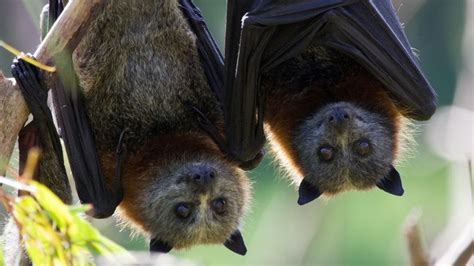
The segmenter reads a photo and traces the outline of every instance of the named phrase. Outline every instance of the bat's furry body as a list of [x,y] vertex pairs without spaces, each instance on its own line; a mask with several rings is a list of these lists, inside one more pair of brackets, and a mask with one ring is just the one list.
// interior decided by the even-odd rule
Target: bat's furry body
[[133,144],[137,145],[151,136],[164,132],[168,133],[173,130],[198,130],[195,117],[184,104],[189,103],[210,112],[215,120],[218,116],[215,99],[207,83],[196,49],[195,38],[177,5],[177,0],[151,1],[138,1],[132,4],[128,1],[116,1],[109,2],[90,27],[74,54],[74,59],[81,86],[84,90],[89,117],[92,124],[99,149],[115,149],[116,141],[122,130],[126,129],[125,138],[128,148]]
[[[208,85],[197,52],[195,37],[178,7],[178,0],[156,0],[136,1],[115,0],[108,2],[93,23],[74,53],[74,64],[84,93],[87,110],[95,136],[103,173],[110,182],[115,170],[115,151],[120,134],[124,130],[124,142],[127,152],[123,165],[122,181],[124,197],[119,209],[122,217],[151,238],[157,238],[174,248],[189,247],[194,244],[223,243],[239,226],[241,218],[248,203],[250,186],[247,179],[237,165],[226,158],[209,137],[199,128],[195,114],[188,105],[194,106],[205,112],[209,119],[218,124],[223,115],[218,111],[216,99]],[[178,218],[175,212],[179,203],[186,203],[191,212],[187,219]],[[212,207],[213,201],[224,197],[226,205],[224,213],[216,214]],[[213,180],[206,180],[204,186],[194,179],[200,174],[211,175]]]

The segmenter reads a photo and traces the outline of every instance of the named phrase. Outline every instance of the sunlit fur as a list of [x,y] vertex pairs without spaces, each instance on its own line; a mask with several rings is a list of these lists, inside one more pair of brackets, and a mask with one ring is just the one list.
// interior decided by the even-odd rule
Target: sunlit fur
[[[262,83],[269,96],[266,107],[266,127],[267,138],[279,165],[285,168],[293,182],[298,186],[303,179],[320,188],[325,196],[351,189],[367,189],[373,187],[377,181],[386,175],[390,167],[396,160],[399,153],[401,140],[405,139],[404,134],[403,117],[383,85],[366,70],[349,58],[333,50],[319,46],[313,46],[298,56],[285,62],[264,76]],[[337,106],[346,108],[354,114],[354,118],[345,130],[341,132],[332,130],[324,124],[328,111]],[[351,145],[362,137],[367,138],[372,143],[370,155],[363,157],[357,156],[349,149]],[[322,163],[317,154],[319,147],[325,144],[335,146],[337,151],[332,161]]]

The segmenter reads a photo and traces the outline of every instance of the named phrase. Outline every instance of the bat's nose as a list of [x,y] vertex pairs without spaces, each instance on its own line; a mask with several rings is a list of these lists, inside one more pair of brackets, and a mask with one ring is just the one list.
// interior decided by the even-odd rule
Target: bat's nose
[[203,187],[203,188],[208,186],[213,182],[216,177],[217,176],[216,171],[213,167],[207,165],[203,165],[199,164],[201,165],[194,165],[189,169],[189,173],[188,175],[190,179],[191,183],[192,182],[199,187]]
[[347,124],[348,122],[352,120],[352,114],[349,109],[342,107],[335,107],[330,111],[327,119],[329,124],[335,126],[339,126]]

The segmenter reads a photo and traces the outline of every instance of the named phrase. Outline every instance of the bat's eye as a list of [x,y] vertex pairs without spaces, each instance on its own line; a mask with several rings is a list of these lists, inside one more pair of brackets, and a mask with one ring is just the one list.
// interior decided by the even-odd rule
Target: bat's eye
[[191,204],[187,203],[180,203],[176,205],[175,209],[175,213],[177,217],[184,219],[188,218],[190,216],[192,209],[192,208]]
[[218,198],[214,200],[213,200],[211,204],[211,207],[216,213],[221,215],[225,213],[227,205],[226,199],[224,198]]
[[319,158],[323,161],[328,161],[332,160],[332,159],[334,155],[334,151],[333,147],[329,146],[326,145],[319,148],[318,153]]
[[370,153],[371,147],[370,142],[366,139],[362,139],[360,140],[355,142],[354,145],[354,149],[356,153],[362,156],[368,155]]

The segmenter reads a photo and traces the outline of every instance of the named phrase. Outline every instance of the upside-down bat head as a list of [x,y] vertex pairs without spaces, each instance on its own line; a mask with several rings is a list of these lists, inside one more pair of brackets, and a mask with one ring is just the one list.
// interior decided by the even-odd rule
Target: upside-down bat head
[[131,161],[125,162],[123,177],[124,198],[119,208],[119,215],[125,218],[132,225],[151,239],[150,246],[151,251],[167,252],[173,248],[180,249],[202,244],[223,244],[228,248],[239,254],[245,254],[246,248],[239,230],[241,221],[245,213],[250,200],[250,185],[248,179],[235,163],[223,156],[214,143],[206,136],[194,133],[170,134],[147,142],[142,149],[137,152],[138,156],[131,157]]
[[332,195],[349,190],[366,190],[376,186],[392,194],[399,195],[404,194],[399,175],[393,166],[405,137],[409,135],[405,126],[403,116],[383,84],[367,71],[350,58],[331,49],[315,45],[299,56],[285,62],[277,69],[265,76],[265,85],[270,94],[266,121],[270,144],[277,158],[287,170],[293,180],[299,187],[299,204],[305,204],[323,195]]
[[[304,204],[324,193],[329,195],[352,189],[363,190],[371,188],[375,185],[380,185],[387,180],[393,180],[398,175],[392,166],[394,150],[394,134],[390,122],[379,114],[368,111],[351,103],[345,102],[337,102],[325,106],[304,121],[297,131],[297,135],[295,139],[299,164],[305,174],[304,178],[300,186],[300,196],[299,203]],[[394,188],[393,194],[401,195],[404,190],[400,187]]]

